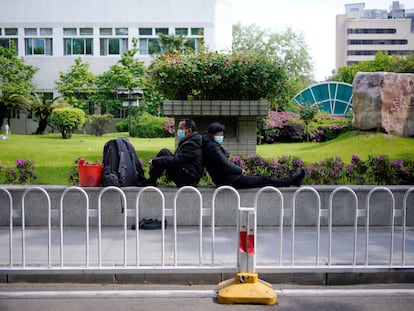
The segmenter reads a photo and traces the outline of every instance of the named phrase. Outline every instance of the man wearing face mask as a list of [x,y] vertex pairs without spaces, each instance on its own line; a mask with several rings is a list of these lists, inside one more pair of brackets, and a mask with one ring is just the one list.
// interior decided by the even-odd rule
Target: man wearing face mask
[[225,126],[219,123],[213,123],[208,126],[207,134],[203,134],[203,158],[204,164],[208,172],[216,186],[228,185],[237,189],[248,188],[254,188],[268,186],[281,187],[300,186],[305,176],[305,171],[303,168],[299,168],[292,177],[280,179],[276,179],[263,176],[246,175],[242,168],[234,164],[229,161],[229,154],[221,145],[224,138]]
[[175,153],[173,153],[167,149],[162,149],[157,155],[157,156],[149,161],[150,167],[149,178],[146,185],[157,185],[157,180],[165,171],[169,179],[171,180],[179,187],[188,185],[193,186],[197,185],[203,173],[202,152],[202,137],[197,131],[195,122],[190,119],[186,119],[179,122],[177,133],[179,140]]

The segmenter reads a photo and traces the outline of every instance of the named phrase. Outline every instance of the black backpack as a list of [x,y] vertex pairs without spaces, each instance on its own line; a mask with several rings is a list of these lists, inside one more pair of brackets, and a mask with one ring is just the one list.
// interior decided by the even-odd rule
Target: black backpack
[[133,186],[145,186],[146,182],[143,169],[136,153],[135,149],[128,139],[124,137],[110,140],[104,145],[103,154],[103,160],[102,183],[103,186],[116,186],[120,187]]

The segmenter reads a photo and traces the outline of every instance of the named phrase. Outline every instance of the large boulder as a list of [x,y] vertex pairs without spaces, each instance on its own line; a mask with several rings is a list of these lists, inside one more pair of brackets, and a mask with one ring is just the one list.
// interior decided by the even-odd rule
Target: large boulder
[[355,77],[353,83],[353,111],[354,115],[353,122],[353,126],[358,129],[364,130],[381,129],[390,134],[406,137],[414,136],[414,74],[391,73],[381,72],[359,72]]
[[377,129],[382,127],[381,120],[381,108],[382,102],[381,93],[381,89],[384,73],[376,72],[374,73],[358,72],[354,78],[352,87],[353,91],[353,126],[358,129],[365,130]]

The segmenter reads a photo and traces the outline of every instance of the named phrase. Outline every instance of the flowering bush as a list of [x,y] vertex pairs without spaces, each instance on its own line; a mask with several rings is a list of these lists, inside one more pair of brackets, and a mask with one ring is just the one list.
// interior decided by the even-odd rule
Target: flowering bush
[[11,168],[7,167],[0,163],[0,181],[5,184],[25,184],[29,183],[35,179],[36,179],[35,171],[35,167],[32,160],[24,159],[17,159],[16,162],[16,168]]
[[269,176],[275,178],[282,178],[291,176],[300,167],[305,167],[307,173],[303,184],[316,185],[340,185],[344,184],[353,185],[387,185],[410,184],[414,184],[414,161],[410,160],[403,161],[401,160],[390,161],[387,156],[369,156],[367,161],[362,161],[358,155],[353,155],[351,159],[350,165],[346,166],[342,159],[339,157],[325,159],[307,166],[306,167],[300,158],[291,156],[282,156],[277,159],[266,159],[260,156],[248,157],[234,156],[231,161],[245,170],[248,174]]
[[306,167],[306,171],[309,176],[307,178],[315,184],[331,185],[338,184],[342,183],[344,163],[340,157],[334,158],[328,158],[315,163],[310,167]]
[[[305,126],[298,114],[291,112],[278,112],[270,111],[268,117],[258,122],[258,143],[294,142],[304,141],[306,138]],[[316,142],[321,142],[336,138],[340,134],[350,129],[351,125],[349,119],[344,117],[340,117],[322,114],[318,114],[309,125],[308,130],[310,140]]]
[[172,53],[163,55],[152,64],[149,69],[149,80],[164,97],[171,100],[190,100],[194,99],[205,100],[255,100],[266,99],[270,101],[278,99],[281,103],[288,97],[286,69],[277,62],[263,55],[246,52],[234,52],[230,54],[211,53],[186,54]]
[[169,118],[163,125],[163,127],[165,131],[168,135],[169,136],[174,136],[175,132],[175,119],[173,118]]
[[364,176],[368,169],[367,164],[362,161],[359,156],[355,155],[353,155],[351,160],[351,164],[348,166],[346,168],[345,174],[347,178],[347,181],[356,183],[357,184],[361,185],[365,184],[365,180]]
[[249,156],[246,158],[239,156],[234,156],[232,160],[233,163],[241,167],[247,174],[254,175],[262,175],[271,177],[276,178],[281,178],[288,177],[295,173],[296,169],[304,166],[303,162],[300,158],[289,156],[283,156],[276,160],[274,159],[266,159],[260,156]]

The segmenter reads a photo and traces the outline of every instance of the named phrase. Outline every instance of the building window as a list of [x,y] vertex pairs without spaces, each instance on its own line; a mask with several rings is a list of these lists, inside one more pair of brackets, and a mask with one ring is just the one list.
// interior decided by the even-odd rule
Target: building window
[[75,28],[64,28],[63,31],[63,35],[66,36],[77,36],[77,29]]
[[25,55],[52,55],[52,39],[44,38],[26,38],[25,41]]
[[100,35],[103,36],[103,35],[106,36],[112,36],[112,28],[100,28]]
[[348,34],[394,34],[396,33],[396,29],[392,28],[379,29],[375,28],[351,28],[347,29],[347,31]]
[[[376,54],[379,50],[350,50],[346,52],[348,56],[375,56]],[[402,55],[400,56],[406,55],[410,55],[414,53],[414,51],[412,50],[383,50],[389,55]]]
[[89,38],[65,38],[64,41],[64,55],[93,55],[93,39]]
[[6,48],[10,48],[13,42],[16,50],[17,51],[18,49],[18,40],[16,37],[18,33],[18,29],[16,28],[6,28],[5,27],[4,32],[2,28],[0,28],[0,38],[0,46]]
[[17,36],[18,34],[18,29],[16,28],[5,28],[5,35],[8,36]]
[[[158,36],[160,34],[169,35],[169,28],[139,28],[139,53],[142,55],[146,55],[159,54],[165,52],[159,47]],[[204,37],[204,28],[175,28],[175,36],[184,36],[188,41],[190,46],[196,51],[199,49],[202,44]]]
[[139,28],[139,35],[142,36],[152,36],[152,28]]
[[191,36],[203,36],[204,34],[204,28],[191,28]]
[[[121,55],[128,50],[128,28],[115,28],[115,32],[113,28],[100,28],[100,35],[104,37],[100,39],[100,56],[111,55]],[[123,38],[121,37],[126,36]]]
[[93,35],[93,28],[63,28],[63,35],[68,38],[63,38],[64,50],[64,55],[93,55],[93,38],[83,38],[85,37],[80,38],[79,36],[85,36],[89,35],[89,36]]
[[115,35],[120,36],[127,36],[128,34],[128,28],[116,28],[115,31]]
[[26,55],[53,55],[52,44],[52,38],[37,38],[38,35],[45,36],[50,36],[54,34],[52,28],[24,28],[24,35],[31,38],[24,38],[25,47],[25,51]]
[[120,55],[127,51],[128,47],[128,39],[110,38],[101,38],[100,41],[100,55],[104,56],[105,55]]
[[180,36],[188,36],[188,28],[175,28],[175,35]]
[[25,36],[36,36],[38,35],[37,30],[37,28],[25,28],[24,31]]
[[80,35],[83,36],[92,36],[93,34],[93,28],[81,28],[79,29],[80,31]]
[[10,48],[11,44],[11,42],[13,42],[16,49],[17,51],[18,41],[16,38],[0,38],[0,46],[4,47],[5,48]]
[[39,29],[40,33],[40,36],[52,36],[53,34],[53,29],[51,28],[41,28]]
[[167,35],[169,34],[169,29],[167,28],[155,28],[155,34],[158,35],[160,34]]
[[161,49],[158,42],[158,38],[140,38],[139,43],[139,50],[141,55],[150,55],[157,54],[161,53]]
[[353,39],[347,41],[348,45],[406,45],[408,44],[408,40],[404,39],[392,39],[384,40],[386,39],[376,40],[359,40]]

